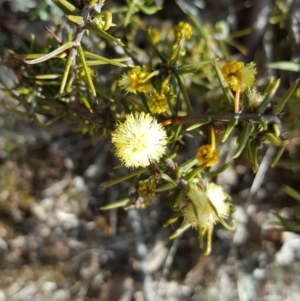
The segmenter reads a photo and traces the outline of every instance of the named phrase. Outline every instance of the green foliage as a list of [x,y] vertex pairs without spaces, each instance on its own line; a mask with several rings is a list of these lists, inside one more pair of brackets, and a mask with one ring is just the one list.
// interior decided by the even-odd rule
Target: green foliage
[[[299,233],[300,231],[300,205],[298,204],[294,206],[291,209],[289,216],[283,216],[279,213],[277,212],[273,214],[277,217],[279,223],[276,225],[278,229],[278,225],[279,224],[280,230],[285,231],[289,231]],[[295,200],[300,203],[300,193],[294,189],[286,185],[285,189],[285,193]]]
[[[138,167],[121,176],[116,173],[112,180],[101,185],[106,188],[121,182],[129,183],[132,192],[113,203],[100,208],[104,210],[121,207],[128,209],[147,198],[138,192],[152,190],[154,184],[156,196],[167,192],[175,215],[166,225],[173,223],[190,208],[189,217],[185,216],[185,223],[170,238],[175,237],[192,226],[197,228],[201,247],[203,235],[207,234],[206,255],[210,252],[213,225],[218,222],[229,229],[233,228],[234,222],[227,224],[232,208],[229,196],[224,194],[221,187],[208,184],[214,177],[223,172],[246,150],[254,172],[259,168],[258,148],[264,143],[275,145],[278,149],[271,166],[276,164],[289,141],[282,126],[281,113],[289,99],[294,96],[299,80],[294,81],[288,91],[277,102],[276,93],[281,81],[270,78],[264,86],[254,83],[256,72],[255,63],[247,64],[233,61],[231,66],[237,69],[226,72],[226,63],[230,56],[230,45],[242,53],[247,51],[234,39],[248,33],[248,30],[231,34],[226,23],[220,22],[214,26],[201,23],[195,16],[190,16],[190,23],[181,22],[175,26],[167,23],[158,28],[148,28],[139,17],[139,13],[154,14],[160,9],[151,1],[126,1],[125,7],[113,7],[108,11],[101,11],[105,1],[79,1],[51,0],[62,11],[74,30],[65,30],[60,24],[49,30],[46,46],[40,46],[33,35],[27,43],[18,40],[18,48],[9,51],[5,58],[7,66],[17,70],[18,82],[12,89],[5,86],[1,90],[19,103],[16,107],[7,105],[8,110],[23,118],[28,117],[44,128],[61,118],[73,124],[76,130],[89,134],[94,138],[103,135],[111,136],[116,148],[115,152],[125,166],[136,167],[127,157],[139,156],[136,160],[141,163]],[[195,156],[184,161],[177,159],[178,148],[189,139],[194,139],[200,134],[206,136],[205,148],[200,148]],[[219,153],[220,145],[232,138],[236,138],[236,148],[230,155]],[[146,42],[141,48],[136,42],[137,35],[142,35]],[[194,114],[196,107],[205,108],[199,115]],[[110,58],[100,55],[108,50],[112,53]],[[284,64],[284,68],[294,69],[295,65]],[[153,153],[160,143],[161,149],[159,154]],[[159,136],[162,131],[166,132],[167,139]],[[269,65],[274,68],[282,66],[278,63]],[[207,215],[200,217],[200,211]]]

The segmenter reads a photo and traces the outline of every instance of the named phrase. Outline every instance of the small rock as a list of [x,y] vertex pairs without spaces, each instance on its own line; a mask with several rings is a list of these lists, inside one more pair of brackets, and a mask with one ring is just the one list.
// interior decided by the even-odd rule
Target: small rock
[[26,241],[24,236],[19,236],[15,238],[10,240],[10,243],[13,248],[19,248],[23,249],[25,246]]
[[36,216],[40,221],[46,221],[48,216],[45,210],[41,205],[34,203],[31,207],[31,211],[35,217]]
[[4,189],[4,191],[3,189],[0,193],[0,202],[7,200],[10,195],[10,192],[9,191]]
[[51,211],[54,207],[54,199],[49,197],[50,198],[46,198],[41,201],[41,206],[47,211]]
[[262,280],[266,278],[267,274],[266,276],[266,270],[261,268],[256,268],[253,272],[253,274],[254,278],[258,280]]
[[42,287],[42,290],[46,293],[51,293],[55,291],[56,289],[57,291],[57,284],[54,282],[53,282],[48,281],[44,283]]
[[0,291],[0,301],[5,301],[6,299],[5,294],[1,289]]
[[35,283],[29,283],[28,285],[23,288],[15,295],[14,294],[14,299],[17,300],[24,301],[26,300],[31,301],[33,299],[37,292],[38,291]]
[[8,246],[6,242],[7,241],[4,241],[1,237],[0,240],[0,252],[3,253],[1,252],[6,252],[8,250]]
[[300,236],[294,233],[288,232],[283,232],[282,236],[283,238],[284,243],[280,250],[276,253],[275,257],[275,261],[280,265],[283,266],[287,266],[292,265],[294,261],[299,259],[300,255]]
[[83,192],[87,190],[87,188],[85,184],[84,179],[82,177],[76,176],[75,178],[74,176],[73,183],[75,187],[79,192]]
[[56,210],[56,216],[58,220],[59,221],[60,221],[62,225],[65,230],[69,230],[73,228],[76,228],[79,224],[79,220],[78,220],[76,215],[72,213],[68,213],[61,210]]
[[61,289],[57,290],[53,295],[52,300],[55,301],[64,301],[69,299],[70,297],[70,296],[69,292]]
[[44,237],[48,237],[51,233],[51,231],[49,227],[45,226],[41,226],[39,231],[41,236]]

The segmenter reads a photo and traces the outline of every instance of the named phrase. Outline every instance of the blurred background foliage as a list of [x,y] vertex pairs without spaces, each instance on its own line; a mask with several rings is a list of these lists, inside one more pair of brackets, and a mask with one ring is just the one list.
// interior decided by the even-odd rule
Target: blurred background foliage
[[[248,158],[241,154],[222,174],[208,176],[224,187],[231,196],[236,209],[237,230],[232,233],[217,227],[214,239],[212,255],[206,259],[199,248],[196,232],[189,230],[179,239],[169,243],[168,238],[176,228],[161,228],[172,214],[167,193],[152,199],[150,205],[141,212],[142,220],[138,222],[147,256],[139,259],[135,248],[142,243],[135,241],[136,232],[133,223],[135,217],[121,209],[100,212],[100,207],[127,196],[128,184],[122,183],[104,190],[100,184],[111,179],[117,173],[125,176],[128,172],[125,168],[114,169],[119,163],[111,153],[110,133],[123,113],[147,108],[144,96],[127,93],[116,84],[127,70],[126,65],[138,64],[145,65],[152,69],[163,68],[174,50],[174,38],[170,32],[179,21],[189,22],[193,28],[193,38],[184,45],[176,63],[179,67],[214,59],[255,62],[258,70],[257,85],[262,92],[271,77],[281,79],[281,83],[272,101],[273,106],[299,76],[300,66],[300,0],[207,1],[203,0],[150,1],[106,1],[103,10],[111,12],[113,25],[106,32],[123,42],[124,47],[90,32],[81,41],[83,49],[111,60],[109,64],[98,64],[93,67],[92,80],[97,94],[95,98],[84,77],[77,73],[69,88],[60,95],[61,79],[66,66],[64,58],[53,58],[40,64],[28,65],[23,60],[28,53],[49,53],[74,37],[75,27],[51,1],[0,1],[0,95],[1,99],[0,118],[0,251],[1,255],[0,300],[147,300],[146,277],[158,293],[153,300],[221,300],[296,300],[299,289],[299,213],[300,171],[299,134],[300,128],[299,85],[291,96],[280,117],[289,140],[286,150],[275,168],[268,169],[276,150],[272,146],[258,150],[261,166],[255,175]],[[199,71],[182,75],[194,114],[221,112],[225,108],[220,99],[222,92],[212,64],[204,64]],[[184,131],[176,137],[178,163],[194,156],[198,146],[205,142],[206,130],[201,128],[192,132],[196,139],[189,139],[189,133]],[[229,138],[219,149],[225,158],[233,154],[234,140]],[[181,97],[176,113],[186,113],[187,107]],[[139,267],[139,262],[145,264],[148,268]]]

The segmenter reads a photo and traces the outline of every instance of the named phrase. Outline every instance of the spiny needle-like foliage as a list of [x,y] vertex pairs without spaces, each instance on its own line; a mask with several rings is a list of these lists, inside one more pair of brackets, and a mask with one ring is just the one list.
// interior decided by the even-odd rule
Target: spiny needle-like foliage
[[[76,130],[89,133],[92,137],[107,136],[113,144],[112,151],[127,170],[121,177],[115,171],[115,177],[101,186],[105,188],[121,182],[127,182],[130,187],[126,196],[100,208],[104,210],[120,207],[127,209],[138,204],[142,207],[151,205],[151,198],[167,191],[175,216],[165,224],[170,225],[183,216],[184,223],[170,238],[175,237],[191,227],[197,229],[201,248],[203,244],[203,236],[207,236],[206,256],[211,252],[213,228],[218,222],[232,231],[235,223],[227,224],[233,209],[229,196],[222,187],[213,183],[214,177],[223,172],[246,150],[254,172],[259,168],[258,148],[264,143],[275,145],[278,149],[271,166],[275,166],[289,140],[283,128],[280,115],[287,101],[297,88],[298,81],[293,82],[291,87],[281,99],[274,98],[281,81],[270,78],[265,85],[258,85],[255,62],[243,62],[230,59],[228,45],[234,45],[244,51],[224,30],[225,23],[217,26],[205,25],[192,16],[190,22],[183,21],[172,25],[163,23],[161,28],[148,28],[139,17],[139,13],[154,14],[160,9],[153,1],[127,1],[126,6],[119,9],[113,14],[109,11],[102,11],[106,1],[78,1],[52,0],[62,11],[69,22],[74,23],[75,31],[69,31],[67,37],[59,25],[49,32],[46,49],[39,46],[33,36],[30,49],[24,45],[9,54],[11,59],[19,60],[20,81],[13,89],[3,88],[4,92],[14,98],[20,105],[16,108],[11,106],[6,108],[22,118],[28,116],[47,130],[47,124],[63,118],[74,124]],[[179,147],[189,139],[198,140],[199,134],[205,137],[191,158],[180,159],[177,155]],[[236,146],[229,157],[221,146],[230,137],[236,140]],[[147,39],[143,49],[135,45],[135,37],[142,32]],[[104,53],[107,43],[112,54],[110,59],[100,54],[99,45]],[[196,108],[209,107],[196,116]],[[40,120],[39,115],[45,115],[45,123]],[[86,43],[88,39],[95,42]],[[202,105],[205,99],[206,106]]]

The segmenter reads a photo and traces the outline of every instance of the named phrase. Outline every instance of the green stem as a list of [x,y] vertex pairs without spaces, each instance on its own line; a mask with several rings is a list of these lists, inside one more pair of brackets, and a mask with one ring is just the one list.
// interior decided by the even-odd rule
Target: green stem
[[185,177],[187,181],[190,181],[191,180],[201,172],[206,166],[206,164],[203,164],[199,166]]
[[147,168],[140,168],[130,173],[111,180],[103,183],[99,186],[102,188],[106,188],[129,179],[137,175],[139,175],[144,172],[147,171]]
[[25,58],[24,62],[28,64],[37,64],[48,60],[56,56],[70,48],[73,47],[73,43],[74,42],[71,41],[67,42],[60,47],[53,51],[43,56],[36,59],[30,60],[26,60]]
[[125,17],[123,23],[125,27],[130,23],[130,20],[133,13],[134,8],[136,4],[135,1],[129,1],[129,6]]

